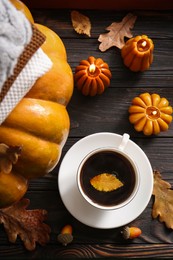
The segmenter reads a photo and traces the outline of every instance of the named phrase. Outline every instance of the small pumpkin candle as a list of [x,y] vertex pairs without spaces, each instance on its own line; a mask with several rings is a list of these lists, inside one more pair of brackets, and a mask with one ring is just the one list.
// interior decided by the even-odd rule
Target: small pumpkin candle
[[132,101],[132,105],[129,108],[129,112],[130,114],[129,119],[130,123],[134,124],[134,127],[136,131],[143,131],[144,135],[158,134],[162,131],[166,131],[168,129],[169,125],[172,121],[172,116],[173,110],[171,106],[170,107],[169,102],[166,98],[162,98],[157,94],[142,93],[139,97],[135,97]]
[[141,72],[146,70],[149,69],[150,66],[153,61],[153,55],[154,45],[152,40],[145,35],[141,35],[143,36],[137,36],[128,40],[125,44],[121,50],[121,54],[125,65],[132,71],[136,72],[141,71]]
[[92,56],[91,56],[86,60],[82,60],[78,66],[76,67],[75,72],[74,78],[77,89],[81,91],[83,95],[88,96],[86,95],[94,96],[97,94],[102,94],[105,90],[110,84],[110,80],[112,76],[108,64],[105,62],[100,58],[96,58]]

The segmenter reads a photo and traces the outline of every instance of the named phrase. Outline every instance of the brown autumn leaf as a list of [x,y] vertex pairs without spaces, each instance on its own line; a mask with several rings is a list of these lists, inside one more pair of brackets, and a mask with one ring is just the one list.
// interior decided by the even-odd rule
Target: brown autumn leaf
[[12,169],[12,165],[16,163],[18,160],[19,155],[20,157],[21,151],[21,147],[17,146],[7,146],[6,144],[0,143],[0,172],[9,173],[10,173]]
[[91,185],[97,190],[100,191],[109,192],[117,189],[124,185],[123,184],[115,175],[107,173],[103,173],[98,175],[97,175],[93,177],[90,181]]
[[72,11],[71,14],[71,18],[73,27],[76,32],[80,34],[85,34],[90,37],[92,35],[90,34],[91,28],[91,24],[90,19],[86,16],[82,14],[77,11]]
[[37,241],[40,245],[44,245],[49,241],[50,227],[46,224],[42,222],[47,219],[47,211],[42,209],[28,210],[26,210],[30,202],[29,199],[23,198],[23,199],[9,207],[8,208],[0,209],[0,224],[3,224],[9,240],[10,242],[15,243],[16,240],[18,235],[19,235],[24,244],[25,248],[30,251],[35,249]]
[[130,30],[133,28],[136,20],[137,16],[134,15],[130,13],[128,13],[123,19],[122,21],[118,23],[116,22],[113,23],[105,29],[109,31],[108,33],[100,34],[98,41],[102,43],[99,45],[99,49],[103,52],[110,48],[110,47],[115,46],[119,48],[120,49],[125,45],[124,38],[125,37],[130,38],[133,36]]
[[161,222],[165,222],[166,226],[169,228],[173,229],[173,217],[172,219],[173,213],[173,190],[171,190],[171,184],[163,180],[159,171],[154,171],[154,181],[153,194],[155,197],[155,198],[152,211],[152,217],[155,218],[159,217],[159,221]]

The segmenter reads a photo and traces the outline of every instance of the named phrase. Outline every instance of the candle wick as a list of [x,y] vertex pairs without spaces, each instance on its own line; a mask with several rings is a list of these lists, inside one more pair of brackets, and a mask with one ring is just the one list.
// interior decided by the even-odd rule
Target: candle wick
[[96,68],[95,64],[91,64],[89,67],[89,71],[90,73],[94,73]]
[[146,41],[143,41],[141,45],[143,46],[141,47],[146,47],[147,43]]

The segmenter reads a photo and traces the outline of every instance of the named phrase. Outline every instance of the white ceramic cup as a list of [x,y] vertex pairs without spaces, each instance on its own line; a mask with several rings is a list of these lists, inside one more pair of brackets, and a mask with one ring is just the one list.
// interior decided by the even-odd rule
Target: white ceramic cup
[[[85,200],[91,205],[96,208],[103,210],[114,210],[124,206],[128,204],[135,196],[139,187],[140,181],[140,175],[139,170],[136,164],[129,154],[126,151],[126,147],[129,141],[130,136],[125,133],[122,137],[120,144],[116,147],[101,147],[97,149],[92,151],[88,154],[85,157],[81,162],[78,168],[77,173],[77,185],[80,193]],[[103,191],[99,191],[93,187],[90,183],[90,179],[97,175],[98,175],[104,172],[109,173],[115,175],[124,185],[114,191],[109,191],[107,192]]]

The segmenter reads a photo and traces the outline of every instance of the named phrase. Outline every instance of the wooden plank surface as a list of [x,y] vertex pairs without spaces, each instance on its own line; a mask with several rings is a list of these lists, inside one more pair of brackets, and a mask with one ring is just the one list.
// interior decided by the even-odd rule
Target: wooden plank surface
[[[94,97],[85,97],[75,89],[71,100],[67,108],[71,119],[71,127],[69,137],[63,151],[59,165],[47,176],[30,182],[29,188],[26,197],[31,200],[30,208],[45,208],[48,212],[48,218],[47,222],[51,228],[51,238],[49,243],[44,247],[37,246],[36,250],[29,252],[25,250],[19,237],[14,245],[9,243],[6,234],[2,225],[0,227],[0,259],[35,259],[80,258],[97,258],[102,257],[107,258],[111,257],[118,258],[172,258],[173,254],[173,231],[166,228],[164,224],[152,219],[151,214],[153,202],[153,196],[144,212],[131,224],[142,228],[142,235],[138,238],[132,241],[125,241],[122,237],[121,232],[122,228],[103,230],[89,227],[81,223],[70,214],[63,204],[59,195],[57,181],[59,166],[64,156],[71,146],[79,140],[87,135],[99,132],[111,132],[119,134],[129,133],[132,140],[142,148],[150,160],[153,169],[159,170],[165,180],[170,182],[173,188],[173,124],[171,124],[169,130],[156,136],[145,137],[142,133],[137,133],[129,122],[128,117],[128,108],[133,98],[141,93],[147,92],[152,93],[157,93],[169,100],[171,105],[173,106],[173,15],[172,11],[166,12],[159,12],[133,11],[138,17],[133,30],[134,35],[146,34],[153,39],[155,45],[154,56],[154,61],[151,67],[148,71],[141,73],[133,73],[124,67],[120,54],[120,50],[114,47],[102,54],[98,48],[99,44],[98,39],[99,34],[106,32],[105,28],[114,21],[119,21],[128,13],[126,12],[84,10],[83,14],[88,15],[92,22],[92,29],[91,38],[81,35],[76,34],[72,28],[69,9],[61,11],[57,9],[51,10],[33,9],[32,12],[36,22],[46,25],[50,28],[57,32],[62,39],[66,47],[69,64],[74,72],[81,59],[85,59],[91,55],[104,59],[109,65],[112,72],[112,78],[110,86],[103,95]],[[62,227],[68,223],[72,224],[74,231],[74,242],[66,247],[61,246],[57,241],[57,235]]]

